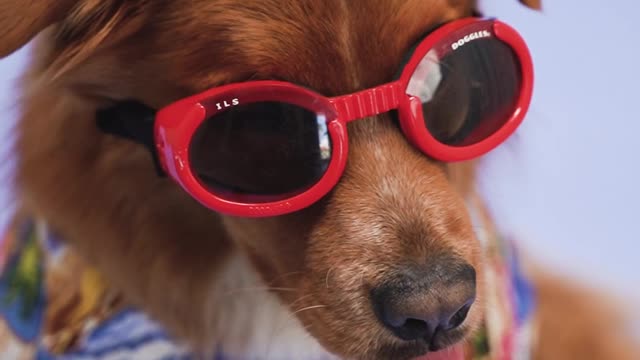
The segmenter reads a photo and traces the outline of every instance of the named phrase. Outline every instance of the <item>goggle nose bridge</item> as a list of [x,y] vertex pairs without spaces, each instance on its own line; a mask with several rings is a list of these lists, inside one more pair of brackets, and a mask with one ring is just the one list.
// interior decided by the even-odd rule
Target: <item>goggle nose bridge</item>
[[345,123],[388,112],[398,108],[403,97],[406,96],[399,80],[354,93],[340,96],[330,99],[333,106],[337,109],[339,117]]

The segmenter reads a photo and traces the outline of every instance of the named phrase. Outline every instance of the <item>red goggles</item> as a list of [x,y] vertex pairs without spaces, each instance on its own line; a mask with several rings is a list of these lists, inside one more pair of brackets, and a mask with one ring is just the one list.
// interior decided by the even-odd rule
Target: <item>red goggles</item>
[[[466,18],[445,24],[422,39],[414,48],[398,79],[392,82],[351,94],[329,98],[291,83],[275,81],[251,81],[220,86],[170,104],[157,112],[152,120],[154,132],[137,139],[155,149],[154,156],[162,169],[203,205],[215,211],[235,216],[260,217],[281,215],[308,207],[328,193],[340,179],[347,161],[348,145],[347,123],[395,110],[403,133],[410,143],[431,158],[445,162],[469,160],[485,154],[506,140],[521,123],[530,103],[533,83],[533,65],[526,44],[515,30],[502,22],[490,19]],[[110,118],[104,118],[101,127],[110,122]]]

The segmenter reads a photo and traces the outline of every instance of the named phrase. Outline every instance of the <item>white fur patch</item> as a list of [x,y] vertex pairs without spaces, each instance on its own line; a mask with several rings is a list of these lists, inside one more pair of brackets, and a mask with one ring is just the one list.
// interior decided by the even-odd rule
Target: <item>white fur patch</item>
[[228,262],[214,291],[213,298],[217,308],[212,310],[212,318],[216,320],[217,350],[223,354],[225,359],[256,360],[260,359],[291,360],[297,359],[314,360],[336,359],[336,357],[327,352],[304,328],[300,322],[279,300],[275,295],[267,290],[266,286],[253,268],[246,256],[236,253]]

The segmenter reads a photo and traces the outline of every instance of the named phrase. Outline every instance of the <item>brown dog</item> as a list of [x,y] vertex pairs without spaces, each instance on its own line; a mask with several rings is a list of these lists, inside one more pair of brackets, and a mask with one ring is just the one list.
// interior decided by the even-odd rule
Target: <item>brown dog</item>
[[[437,24],[474,14],[474,0],[430,0],[328,1],[274,0],[245,1],[223,0],[0,0],[0,55],[7,56],[38,34],[33,62],[23,81],[22,113],[18,125],[16,186],[22,211],[44,220],[62,235],[78,255],[96,267],[111,286],[195,350],[205,352],[219,343],[235,355],[279,359],[286,355],[304,359],[329,353],[352,359],[401,359],[419,356],[428,350],[424,345],[402,342],[383,328],[374,315],[366,289],[380,285],[397,266],[409,260],[423,259],[449,270],[458,262],[475,269],[479,279],[483,276],[484,260],[464,199],[473,198],[473,164],[439,164],[418,153],[384,115],[351,125],[349,163],[339,185],[322,202],[302,211],[274,218],[250,219],[222,216],[203,208],[171,181],[157,177],[147,150],[128,141],[99,133],[95,123],[95,110],[131,97],[156,108],[219,84],[250,79],[280,79],[304,85],[330,97],[387,82],[397,70],[408,47],[421,33]],[[640,359],[624,336],[621,323],[605,313],[598,301],[568,283],[533,274],[538,291],[538,339],[535,350],[536,359]],[[460,330],[442,340],[447,346],[470,340],[485,319],[483,286],[478,286],[476,300]],[[444,303],[454,301],[455,291],[438,289]]]

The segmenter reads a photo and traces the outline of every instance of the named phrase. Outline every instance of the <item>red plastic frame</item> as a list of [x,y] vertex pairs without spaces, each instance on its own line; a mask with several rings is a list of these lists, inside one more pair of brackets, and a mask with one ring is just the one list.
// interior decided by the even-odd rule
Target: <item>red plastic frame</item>
[[[495,148],[511,135],[522,121],[528,109],[533,90],[533,67],[531,57],[525,42],[514,29],[497,20],[466,18],[449,23],[437,29],[422,40],[405,66],[399,79],[393,82],[351,94],[329,98],[290,83],[275,81],[251,81],[220,86],[170,104],[157,113],[155,127],[155,138],[160,161],[165,171],[198,201],[212,210],[231,215],[247,217],[260,217],[280,215],[296,211],[311,205],[330,191],[339,180],[346,165],[348,149],[347,123],[356,120],[397,109],[401,126],[406,137],[425,154],[442,161],[460,161],[475,158]],[[327,129],[332,142],[332,157],[326,173],[316,184],[304,192],[282,200],[265,203],[251,203],[239,202],[219,196],[204,187],[194,176],[189,163],[189,146],[193,135],[203,121],[230,106],[234,106],[240,104],[264,101],[273,101],[293,104],[326,115]],[[522,78],[519,98],[514,112],[501,128],[482,141],[461,147],[452,147],[437,141],[426,128],[422,114],[421,100],[406,93],[410,78],[420,62],[429,51],[434,50],[440,55],[452,50],[451,46],[467,35],[478,31],[487,31],[511,47],[520,61]]]

